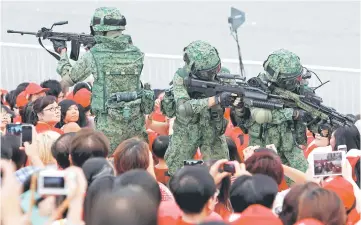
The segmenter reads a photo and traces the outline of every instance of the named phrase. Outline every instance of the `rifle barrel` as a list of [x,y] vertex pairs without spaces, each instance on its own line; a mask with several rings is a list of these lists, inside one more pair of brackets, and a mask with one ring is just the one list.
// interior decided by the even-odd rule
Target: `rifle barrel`
[[7,33],[17,33],[22,35],[26,34],[31,35],[35,35],[36,37],[37,33],[38,32],[33,32],[19,31],[11,30],[7,30]]

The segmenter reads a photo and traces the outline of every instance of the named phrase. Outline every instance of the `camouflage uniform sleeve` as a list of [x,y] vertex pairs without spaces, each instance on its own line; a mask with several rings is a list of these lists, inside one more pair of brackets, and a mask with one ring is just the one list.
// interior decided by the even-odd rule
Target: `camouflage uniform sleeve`
[[271,111],[272,115],[272,124],[279,124],[283,123],[287,121],[292,121],[293,119],[293,113],[294,109],[292,108],[286,108],[284,109],[276,109]]
[[58,63],[57,69],[57,73],[61,76],[63,81],[65,80],[71,86],[76,83],[80,81],[82,81],[92,74],[93,74],[94,68],[94,60],[90,52],[86,52],[73,66],[70,62],[67,54],[61,54],[61,57]]
[[176,102],[176,106],[180,100],[183,100],[183,103],[187,103],[191,105],[192,109],[195,114],[199,113],[206,108],[208,108],[208,98],[200,99],[191,99],[183,83],[183,78],[176,73],[173,79],[173,88],[174,98]]

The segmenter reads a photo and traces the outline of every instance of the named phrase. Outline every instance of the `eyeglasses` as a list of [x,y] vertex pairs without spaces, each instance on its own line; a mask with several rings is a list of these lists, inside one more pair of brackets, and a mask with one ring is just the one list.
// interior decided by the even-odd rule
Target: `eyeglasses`
[[54,112],[58,111],[62,108],[59,106],[55,107],[49,108],[48,109],[44,109],[43,111],[47,111]]

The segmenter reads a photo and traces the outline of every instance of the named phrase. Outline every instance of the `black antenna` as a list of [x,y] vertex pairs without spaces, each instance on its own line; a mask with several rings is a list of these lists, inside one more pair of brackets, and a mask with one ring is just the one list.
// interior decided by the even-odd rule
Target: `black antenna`
[[231,7],[231,16],[228,18],[228,22],[230,25],[231,34],[236,41],[237,45],[239,59],[240,71],[241,75],[241,79],[245,81],[246,80],[243,62],[242,59],[240,47],[239,43],[237,30],[245,21],[245,13],[233,7]]

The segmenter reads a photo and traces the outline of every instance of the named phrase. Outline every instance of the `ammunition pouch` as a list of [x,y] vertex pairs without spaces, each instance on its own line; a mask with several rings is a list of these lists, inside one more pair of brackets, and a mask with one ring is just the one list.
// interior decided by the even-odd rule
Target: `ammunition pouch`
[[227,121],[224,117],[224,110],[219,108],[215,108],[213,107],[209,109],[210,117],[210,122],[214,130],[216,136],[219,136],[224,134],[228,125],[228,119]]
[[154,110],[155,99],[154,91],[152,90],[144,89],[142,90],[141,99],[141,112],[144,114],[149,114],[153,112]]
[[142,116],[143,112],[141,110],[141,103],[142,103],[140,98],[137,99],[129,102],[122,101],[120,102],[113,102],[112,104],[108,104],[107,107],[107,111],[109,116],[116,121],[131,121]]
[[161,100],[160,106],[161,112],[169,118],[171,118],[175,117],[176,113],[176,103],[174,99],[173,93],[169,90],[167,90],[164,96],[162,102]]

